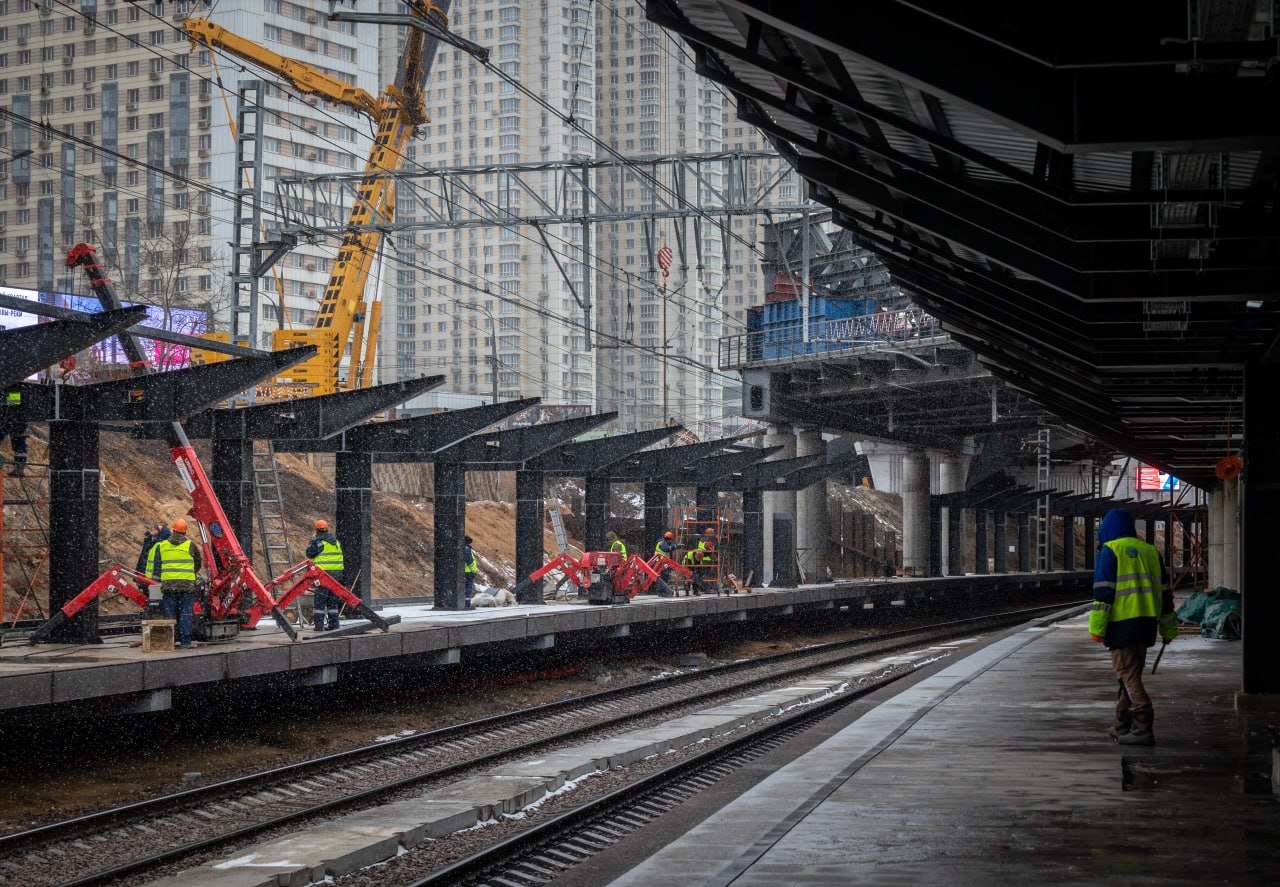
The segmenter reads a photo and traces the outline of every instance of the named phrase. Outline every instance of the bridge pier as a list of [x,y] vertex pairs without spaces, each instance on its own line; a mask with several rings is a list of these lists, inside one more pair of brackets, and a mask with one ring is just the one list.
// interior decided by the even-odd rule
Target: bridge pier
[[912,450],[903,456],[903,536],[902,567],[905,575],[916,576],[929,576],[931,507],[930,496],[930,466],[928,454],[923,450]]
[[[811,581],[825,581],[828,563],[829,532],[826,487],[825,480],[813,484],[796,493],[796,546],[800,565]],[[827,446],[819,429],[802,429],[796,434],[795,457],[818,455],[825,460]]]

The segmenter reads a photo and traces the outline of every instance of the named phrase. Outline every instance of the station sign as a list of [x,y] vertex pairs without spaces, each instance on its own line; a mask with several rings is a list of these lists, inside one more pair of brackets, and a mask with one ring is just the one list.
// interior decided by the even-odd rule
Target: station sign
[[1180,483],[1179,479],[1152,466],[1140,465],[1137,469],[1135,488],[1139,491],[1174,491],[1180,489]]

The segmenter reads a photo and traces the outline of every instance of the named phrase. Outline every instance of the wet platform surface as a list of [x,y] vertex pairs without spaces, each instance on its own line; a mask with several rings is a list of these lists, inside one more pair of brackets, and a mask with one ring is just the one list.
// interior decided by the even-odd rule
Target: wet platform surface
[[1240,680],[1240,644],[1185,635],[1170,646],[1147,685],[1156,705],[1155,748],[1121,747],[1108,738],[1116,686],[1105,651],[1089,640],[1083,616],[1050,625],[1017,630],[947,666],[871,710],[816,748],[779,770],[613,882],[617,887],[893,884],[1272,884],[1280,882],[1280,804],[1271,789],[1271,740],[1280,715],[1237,713],[1234,699]]

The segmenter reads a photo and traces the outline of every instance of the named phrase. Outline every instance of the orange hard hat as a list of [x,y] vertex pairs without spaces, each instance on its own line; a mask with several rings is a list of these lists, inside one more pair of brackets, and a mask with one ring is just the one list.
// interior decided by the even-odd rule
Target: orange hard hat
[[326,530],[328,529],[328,524],[326,520],[320,519],[315,522],[315,529],[319,531]]
[[674,535],[672,531],[668,531],[664,533],[664,539],[674,539]]
[[710,527],[709,527],[704,531],[704,535],[712,536],[715,535],[715,529]]
[[177,533],[186,533],[188,526],[185,519],[180,518],[173,521],[171,529]]

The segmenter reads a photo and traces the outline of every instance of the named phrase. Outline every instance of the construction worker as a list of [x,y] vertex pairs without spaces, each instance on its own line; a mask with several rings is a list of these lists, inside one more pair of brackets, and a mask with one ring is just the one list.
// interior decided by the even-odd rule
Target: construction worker
[[693,594],[701,595],[706,587],[701,578],[702,573],[701,568],[707,550],[704,541],[700,540],[696,546],[687,550],[682,560],[683,564],[691,569],[692,574],[691,585]]
[[[315,536],[306,549],[304,555],[338,582],[342,584],[345,568],[341,544],[330,530],[326,520],[320,519],[315,522]],[[317,632],[336,630],[339,626],[339,620],[341,601],[333,592],[326,588],[316,588],[314,599],[314,612],[315,628]]]
[[[158,542],[168,539],[170,535],[170,530],[163,522],[159,522],[152,529],[144,531],[144,535],[139,556],[134,570],[139,573],[148,575],[147,561],[154,545]],[[148,588],[149,603],[144,618],[157,618],[163,613],[163,599],[159,586],[152,586]]]
[[[676,550],[675,537],[673,532],[667,530],[657,542],[654,549],[654,555],[662,555],[674,561],[676,558]],[[661,570],[660,577],[664,583],[669,583],[670,567]],[[660,596],[671,596],[671,591],[663,592],[659,591]]]
[[177,619],[179,646],[184,649],[192,648],[193,613],[197,576],[202,566],[201,547],[186,536],[188,526],[184,518],[174,520],[168,538],[156,542],[151,548],[148,575],[160,581],[165,618]]
[[478,572],[478,562],[472,546],[473,541],[470,536],[464,536],[464,547],[462,557],[463,569],[465,580],[465,608],[470,609],[476,576]]
[[618,553],[625,560],[627,556],[627,548],[614,531],[611,530],[606,533],[606,539],[610,544],[610,552]]
[[27,425],[21,390],[13,389],[5,394],[3,407],[0,411],[0,442],[6,436],[11,439],[15,466],[11,472],[11,476],[20,477],[24,475],[28,457],[27,434]]
[[1096,561],[1093,588],[1094,603],[1089,618],[1089,630],[1092,640],[1104,644],[1109,649],[1114,673],[1119,685],[1115,711],[1116,719],[1108,734],[1122,745],[1154,745],[1153,706],[1142,679],[1147,649],[1154,644],[1158,630],[1162,643],[1167,644],[1177,637],[1179,630],[1164,560],[1155,547],[1137,538],[1133,516],[1125,508],[1113,508],[1105,515],[1098,529],[1099,550]]

